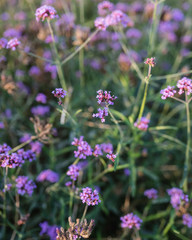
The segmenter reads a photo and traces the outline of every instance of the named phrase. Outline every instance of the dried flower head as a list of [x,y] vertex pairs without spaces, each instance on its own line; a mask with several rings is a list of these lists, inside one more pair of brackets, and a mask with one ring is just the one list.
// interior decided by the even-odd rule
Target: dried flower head
[[44,21],[46,19],[52,19],[60,17],[57,14],[56,10],[51,6],[43,5],[45,6],[42,6],[36,10],[35,17],[36,15],[36,19],[39,23],[40,20]]

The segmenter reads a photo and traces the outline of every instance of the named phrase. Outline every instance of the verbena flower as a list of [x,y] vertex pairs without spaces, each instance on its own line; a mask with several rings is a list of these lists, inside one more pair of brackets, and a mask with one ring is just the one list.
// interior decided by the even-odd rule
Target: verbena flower
[[38,176],[36,180],[39,182],[42,182],[47,181],[53,183],[58,182],[59,180],[59,175],[55,172],[49,169],[45,170],[43,170]]
[[133,26],[133,23],[131,19],[124,13],[120,10],[114,10],[112,13],[107,16],[106,17],[105,19],[107,26],[113,26],[122,25],[124,27]]
[[102,143],[101,146],[102,150],[106,153],[109,153],[113,151],[113,145],[110,143]]
[[47,221],[45,221],[39,224],[39,225],[41,228],[40,236],[44,235],[44,234],[49,236],[50,240],[55,240],[57,235],[56,232],[56,228],[57,230],[58,226],[54,225],[53,226],[49,225]]
[[72,182],[71,181],[67,181],[65,184],[66,187],[68,187],[72,185]]
[[42,143],[38,141],[35,141],[30,143],[31,151],[36,154],[37,154],[37,155],[41,153],[43,145]]
[[144,63],[152,67],[154,67],[156,65],[155,58],[156,57],[151,57],[153,58],[147,58],[145,62]]
[[71,144],[75,146],[77,146],[77,151],[74,151],[75,157],[81,159],[86,159],[87,156],[91,156],[92,154],[92,149],[89,144],[85,141],[82,139],[85,137],[81,136],[78,140],[78,138],[74,138],[73,142]]
[[158,197],[157,193],[158,195],[158,191],[156,189],[152,188],[151,189],[145,190],[144,193],[145,196],[150,199],[157,199]]
[[109,1],[104,1],[100,3],[99,3],[97,7],[98,9],[98,14],[101,16],[105,16],[111,12],[111,10],[112,12],[114,8],[114,4]]
[[47,98],[45,94],[41,93],[38,93],[38,94],[35,99],[37,102],[46,103],[47,102]]
[[27,176],[18,176],[15,181],[16,181],[16,185],[17,191],[19,195],[23,195],[26,194],[30,196],[33,194],[34,188],[36,188],[36,187],[35,183],[31,180],[29,180]]
[[28,150],[24,151],[24,149],[20,149],[17,151],[17,155],[19,156],[26,161],[32,162],[32,161],[36,160],[36,156],[34,152],[32,150]]
[[115,154],[111,151],[112,152],[108,152],[110,153],[106,155],[107,158],[113,162],[115,162],[115,158],[117,157],[116,154]]
[[40,71],[39,67],[35,66],[32,66],[29,71],[29,75],[32,76],[38,76],[39,75],[41,71]]
[[9,147],[5,142],[4,144],[0,145],[0,154],[4,153],[8,153],[11,149],[10,145]]
[[183,224],[187,226],[188,228],[192,228],[192,216],[190,214],[186,213],[187,214],[184,214],[182,218],[183,220]]
[[147,131],[148,127],[150,121],[149,118],[145,117],[141,117],[140,121],[139,118],[134,124],[134,126],[143,131]]
[[32,107],[31,109],[31,113],[34,115],[39,116],[43,116],[49,113],[50,111],[50,107],[49,106],[45,106],[39,105],[35,107]]
[[103,154],[101,145],[97,144],[94,149],[93,154],[95,157],[102,156]]
[[192,80],[188,78],[184,77],[182,79],[177,82],[177,87],[179,88],[179,92],[177,93],[181,94],[185,92],[187,93],[185,94],[189,95],[191,92],[192,94]]
[[179,209],[180,205],[181,205],[182,201],[186,203],[189,202],[188,195],[185,195],[181,189],[177,188],[171,188],[173,189],[168,189],[167,192],[170,197],[171,197],[171,205],[174,207],[172,208]]
[[91,116],[93,117],[100,118],[102,123],[105,122],[105,117],[108,116],[108,107],[104,107],[103,109],[99,108],[98,111],[98,113],[95,113]]
[[56,89],[52,91],[52,94],[57,98],[64,98],[66,96],[67,92],[61,88],[56,88]]
[[86,188],[82,188],[82,192],[80,193],[80,197],[83,203],[86,203],[88,205],[93,205],[91,206],[98,205],[99,202],[100,204],[101,200],[99,198],[98,192],[95,190],[90,189],[92,188],[87,187]]
[[22,166],[22,165],[24,162],[23,158],[18,155],[19,154],[13,153],[9,155],[8,153],[2,153],[4,154],[0,154],[0,166],[3,167],[14,168]]
[[98,104],[102,106],[102,107],[110,105],[114,105],[114,104],[113,100],[114,102],[117,98],[116,96],[112,95],[111,96],[111,91],[107,91],[99,90],[97,91],[98,95],[95,97],[99,100],[98,101],[97,100]]
[[106,30],[108,26],[106,22],[105,18],[101,17],[97,17],[99,18],[96,18],[94,24],[97,29],[105,31]]
[[36,15],[36,19],[39,23],[40,20],[44,21],[46,19],[52,19],[60,17],[57,14],[56,10],[51,6],[43,5],[45,6],[42,6],[36,10],[35,17]]
[[120,218],[121,222],[122,220],[121,225],[122,228],[127,228],[131,229],[135,227],[136,229],[140,229],[140,224],[141,226],[142,221],[138,216],[133,214],[134,213],[130,213]]
[[173,89],[176,87],[172,86],[168,86],[167,88],[161,90],[160,93],[161,94],[162,94],[161,98],[165,100],[165,99],[169,97],[173,97],[176,92],[177,91]]
[[67,175],[70,176],[71,179],[75,181],[76,181],[79,175],[80,167],[77,165],[71,165],[70,167],[69,165],[69,170],[67,171]]
[[17,49],[15,48],[21,44],[21,42],[16,38],[14,38],[9,41],[8,42],[6,46],[7,49],[12,49],[14,51]]

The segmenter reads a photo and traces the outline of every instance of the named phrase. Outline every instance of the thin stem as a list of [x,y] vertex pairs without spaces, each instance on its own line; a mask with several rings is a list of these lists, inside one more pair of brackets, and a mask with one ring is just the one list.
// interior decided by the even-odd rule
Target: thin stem
[[190,135],[191,135],[190,120],[189,102],[188,99],[187,94],[185,91],[185,97],[186,101],[185,106],[186,106],[187,122],[187,143],[185,155],[185,162],[184,166],[183,175],[182,186],[185,192],[188,190],[188,174],[190,170],[191,166],[189,157],[190,146],[191,142]]
[[64,59],[61,63],[61,65],[63,65],[71,59],[82,49],[88,44],[91,40],[99,31],[99,29],[96,30],[96,31],[92,33],[82,45],[77,48],[74,52]]
[[24,51],[25,50],[22,50],[24,53],[30,56],[37,58],[46,62],[48,62],[52,64],[55,64],[55,62],[53,61],[42,57],[33,53]]
[[119,131],[120,135],[120,140],[122,143],[123,139],[123,135],[124,135],[122,130],[118,122],[110,110],[108,108],[108,111],[110,115],[117,127]]
[[88,209],[88,205],[86,204],[83,214],[82,219],[81,217],[81,222],[82,224],[84,220]]
[[175,216],[175,212],[173,209],[174,212],[172,212],[168,223],[163,231],[163,234],[161,235],[165,236],[173,225],[174,223]]
[[175,99],[175,100],[185,104],[186,102],[176,97],[170,97],[174,99]]
[[34,140],[38,138],[37,136],[32,136],[29,140],[23,143],[22,143],[9,151],[8,154],[10,154],[17,151],[18,150],[22,148],[30,143]]
[[67,89],[64,76],[62,69],[62,67],[60,59],[56,45],[55,39],[52,27],[49,20],[47,20],[48,25],[50,33],[51,33],[52,40],[53,42],[53,46],[55,54],[56,60],[57,71],[59,76],[60,83],[63,89],[66,90],[67,90]]

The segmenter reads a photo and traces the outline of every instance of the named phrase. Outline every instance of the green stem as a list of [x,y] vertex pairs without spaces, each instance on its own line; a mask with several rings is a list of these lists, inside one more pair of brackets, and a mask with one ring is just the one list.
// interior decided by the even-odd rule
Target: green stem
[[72,186],[70,192],[70,196],[69,209],[69,216],[73,215],[72,214],[73,198],[74,194],[73,190],[74,192],[74,181],[73,179]]
[[81,222],[82,224],[84,220],[88,209],[88,205],[86,204],[83,214],[82,219],[81,217]]
[[110,110],[108,108],[108,111],[110,115],[117,127],[119,131],[120,135],[120,141],[122,144],[123,140],[123,135],[124,135],[122,130],[118,122]]
[[148,88],[148,84],[150,83],[146,82],[144,94],[141,107],[140,110],[138,119],[140,122],[140,120],[143,115],[145,105],[146,101],[147,94]]
[[165,228],[164,227],[163,234],[161,235],[165,236],[173,225],[174,224],[174,220],[176,215],[175,214],[175,210],[173,210],[170,217],[169,221]]
[[191,136],[190,120],[190,116],[189,105],[188,98],[186,92],[185,93],[186,102],[185,104],[186,108],[187,120],[187,143],[185,155],[185,162],[184,166],[183,175],[182,186],[185,192],[187,192],[188,188],[188,174],[190,170],[191,167],[190,164],[189,154],[191,141],[190,134]]
[[98,29],[92,33],[82,45],[77,48],[74,52],[64,59],[61,63],[61,65],[63,65],[71,59],[79,52],[82,50],[80,49],[83,49],[91,40],[99,31],[99,29]]
[[29,140],[23,143],[22,143],[9,151],[8,154],[10,154],[17,151],[18,150],[22,148],[30,143],[34,140],[38,138],[37,136],[32,136]]
[[67,89],[64,76],[62,69],[62,65],[60,59],[56,45],[55,39],[52,27],[49,20],[47,20],[48,25],[50,33],[51,33],[52,40],[53,42],[53,46],[55,54],[56,62],[57,70],[60,82],[61,85],[64,90],[68,90]]

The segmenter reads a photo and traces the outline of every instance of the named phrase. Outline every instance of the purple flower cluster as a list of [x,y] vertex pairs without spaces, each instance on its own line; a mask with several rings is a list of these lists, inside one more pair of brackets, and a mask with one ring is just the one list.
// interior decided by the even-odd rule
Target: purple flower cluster
[[35,99],[37,102],[40,102],[44,104],[47,102],[47,98],[46,95],[45,95],[42,93],[38,93],[38,94]]
[[187,213],[188,214],[184,214],[182,218],[183,218],[183,224],[187,226],[188,228],[192,228],[192,216],[191,215]]
[[148,127],[150,121],[149,118],[145,117],[141,117],[140,121],[139,118],[134,124],[134,126],[143,131],[147,131]]
[[21,195],[22,195],[26,194],[30,196],[33,194],[34,187],[35,189],[36,187],[35,183],[31,180],[29,180],[27,176],[18,176],[15,181],[16,181],[16,186],[18,194]]
[[114,4],[108,1],[104,1],[100,3],[99,3],[97,7],[98,7],[98,14],[101,16],[105,16],[114,10]]
[[7,153],[11,150],[11,147],[9,146],[5,143],[1,145],[0,146],[0,154]]
[[140,224],[141,226],[142,221],[138,216],[133,214],[134,213],[130,213],[120,218],[121,222],[122,220],[121,227],[123,228],[127,228],[131,229],[135,227],[135,228],[140,229]]
[[93,155],[96,157],[104,155],[103,154],[101,145],[97,144],[97,146],[96,144],[93,152]]
[[187,203],[189,202],[188,195],[185,195],[181,189],[177,188],[171,188],[173,189],[168,189],[167,192],[168,194],[171,198],[171,205],[174,207],[172,208],[179,209],[180,205],[181,207],[182,202]]
[[[121,25],[124,27],[133,26],[133,23],[131,19],[124,13],[120,10],[115,10],[111,12],[111,13],[104,17],[100,17],[96,18],[95,22],[95,26],[96,28],[104,31],[105,30],[110,26],[116,26]],[[111,11],[112,9],[112,5],[109,4],[109,2],[106,4],[100,3],[98,7],[98,10],[101,16],[106,15],[107,11]],[[106,8],[103,7],[107,6],[106,7]]]
[[81,159],[86,159],[87,156],[91,156],[92,154],[92,149],[89,144],[85,141],[82,139],[85,137],[81,136],[78,140],[78,138],[74,138],[73,142],[71,144],[75,146],[77,146],[77,151],[74,151],[75,157]]
[[45,170],[43,170],[38,176],[36,180],[39,182],[42,182],[47,181],[53,183],[58,182],[59,180],[59,175],[55,172],[49,169]]
[[39,23],[40,20],[44,21],[46,19],[52,19],[60,17],[57,14],[56,10],[51,6],[44,5],[44,6],[39,7],[41,8],[36,9],[36,14],[35,12],[36,19]]
[[96,97],[98,100],[98,104],[103,108],[99,108],[98,111],[98,113],[94,113],[92,116],[92,117],[96,117],[101,119],[101,122],[105,122],[105,117],[108,116],[108,106],[110,105],[114,105],[114,102],[112,101],[115,101],[117,97],[113,95],[112,96],[110,91],[104,91],[103,93],[103,90],[99,90],[97,91],[98,95]]
[[62,103],[61,97],[62,98],[64,98],[66,96],[67,92],[61,88],[56,88],[53,92],[52,90],[52,95],[53,93],[55,97],[59,99],[59,100],[58,104],[61,105]]
[[87,187],[86,188],[82,188],[82,192],[80,193],[80,197],[83,203],[86,203],[88,205],[93,205],[91,206],[98,205],[99,202],[100,204],[101,200],[100,201],[99,196],[97,190],[94,190],[94,192],[91,188]]
[[0,41],[0,49],[5,48],[6,48],[7,44],[7,40],[5,38],[1,38]]
[[70,176],[71,179],[75,181],[76,181],[79,175],[79,171],[82,169],[77,165],[71,165],[70,167],[69,165],[69,170],[67,171],[67,175]]
[[107,158],[113,162],[115,162],[116,155],[111,151],[110,150],[109,154],[106,155]]
[[158,191],[156,189],[152,188],[151,189],[145,190],[144,193],[145,196],[150,199],[157,199],[158,197],[157,193],[158,195]]
[[45,106],[39,105],[35,107],[32,107],[31,109],[31,113],[34,115],[39,116],[43,116],[49,113],[50,111],[50,107],[49,106]]
[[25,162],[24,161],[18,154],[14,153],[13,153],[9,155],[8,153],[3,153],[5,154],[0,154],[0,166],[3,167],[13,168],[23,166],[21,165]]
[[50,240],[55,240],[56,238],[56,234],[57,236],[56,231],[56,229],[59,227],[54,225],[52,226],[50,226],[47,221],[45,221],[39,224],[39,225],[41,228],[40,236],[44,235],[44,234],[49,236]]

